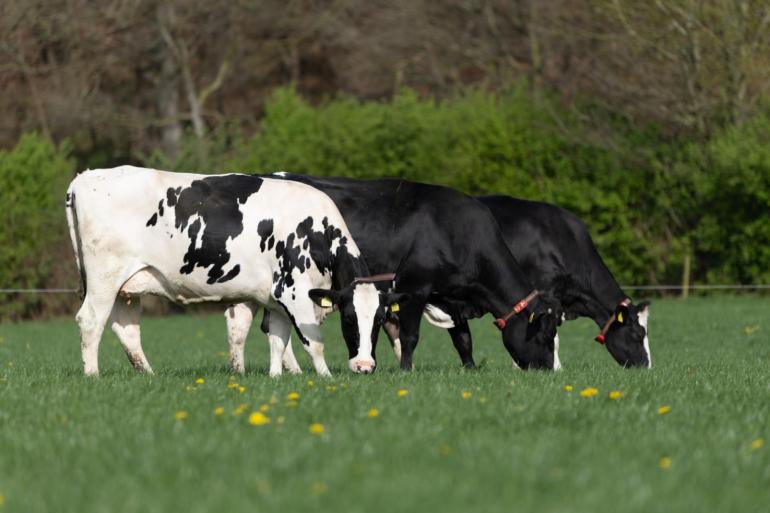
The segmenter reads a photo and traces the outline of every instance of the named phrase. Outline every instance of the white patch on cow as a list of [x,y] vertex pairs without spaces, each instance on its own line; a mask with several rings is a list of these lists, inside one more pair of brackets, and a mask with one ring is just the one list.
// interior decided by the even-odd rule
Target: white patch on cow
[[374,319],[380,304],[379,292],[373,283],[362,283],[355,286],[353,292],[353,304],[358,322],[359,340],[358,354],[349,361],[350,369],[354,372],[370,373],[374,370],[375,364],[372,354],[372,346],[371,337],[373,330]]
[[441,309],[435,306],[436,305],[427,304],[423,312],[424,318],[432,325],[442,328],[447,329],[455,327],[455,325],[450,315]]
[[652,368],[651,355],[649,346],[648,333],[648,329],[649,307],[645,307],[643,310],[639,311],[638,315],[638,319],[640,326],[644,327],[645,333],[643,343],[645,351],[647,355],[648,361],[648,368]]
[[397,338],[392,341],[392,346],[393,350],[398,362],[402,361],[401,360],[401,353],[402,355],[400,338]]
[[272,173],[272,175],[281,177],[285,177],[287,176],[287,172],[283,171],[280,171]]
[[554,363],[553,370],[558,371],[562,369],[562,366],[560,362],[559,353],[559,349],[560,343],[558,331],[554,339]]

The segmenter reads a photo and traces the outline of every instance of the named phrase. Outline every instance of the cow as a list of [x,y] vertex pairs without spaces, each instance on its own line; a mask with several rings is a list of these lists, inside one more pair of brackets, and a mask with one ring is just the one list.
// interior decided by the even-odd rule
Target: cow
[[85,298],[76,316],[80,331],[84,374],[98,375],[98,348],[105,324],[109,320],[131,363],[138,371],[153,372],[140,345],[140,295],[156,294],[182,304],[202,302],[247,302],[262,305],[270,312],[270,376],[278,376],[282,373],[281,361],[293,324],[319,375],[330,376],[323,354],[323,343],[319,325],[334,305],[340,310],[343,336],[350,352],[349,366],[354,372],[369,373],[374,369],[373,347],[386,306],[399,302],[401,296],[379,291],[378,277],[370,277],[368,267],[337,208],[328,196],[302,183],[243,174],[207,175],[167,172],[124,165],[116,168],[86,171],[72,180],[67,193],[66,211]]
[[[599,254],[585,225],[576,215],[555,205],[542,202],[530,201],[500,195],[476,197],[478,201],[489,209],[498,222],[509,249],[536,287],[551,289],[559,301],[565,318],[589,317],[602,329],[594,340],[605,345],[612,357],[623,367],[652,367],[648,335],[649,302],[643,301],[636,306],[621,289]],[[460,315],[450,314],[450,319],[439,322],[426,312],[427,320],[441,327],[449,328],[450,335],[464,365],[473,368],[471,334]],[[385,331],[392,340],[397,340],[398,332],[392,321],[385,321]],[[445,304],[441,307],[448,312],[453,312],[452,304]]]
[[[397,303],[400,337],[394,343],[403,370],[412,370],[413,353],[418,341],[421,315],[428,305],[449,304],[456,318],[469,319],[492,313],[502,334],[503,342],[515,365],[521,368],[557,369],[561,366],[554,340],[560,319],[559,306],[547,290],[535,290],[509,250],[494,218],[486,207],[467,195],[446,187],[395,179],[359,180],[343,178],[323,178],[284,173],[274,174],[288,181],[308,184],[330,196],[340,210],[370,269],[375,273],[395,271],[399,278],[395,283],[395,291],[406,295]],[[226,314],[231,354],[242,353],[244,340],[255,311],[252,305],[233,305]],[[449,319],[448,313],[433,307],[435,318]],[[232,368],[236,372],[242,372],[243,368]]]

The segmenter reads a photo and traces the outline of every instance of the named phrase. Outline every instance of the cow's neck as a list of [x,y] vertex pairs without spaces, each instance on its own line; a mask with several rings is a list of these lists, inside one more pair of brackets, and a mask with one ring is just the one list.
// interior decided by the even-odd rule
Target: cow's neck
[[511,258],[508,262],[496,262],[504,265],[495,265],[495,262],[487,262],[488,266],[484,270],[480,280],[474,287],[475,291],[475,302],[485,310],[498,317],[505,315],[520,301],[536,288],[524,278],[524,273],[519,267],[517,262]]
[[341,289],[351,284],[355,278],[369,276],[369,271],[363,258],[353,256],[346,252],[339,254],[332,260],[332,274],[333,288],[337,290]]
[[605,267],[596,272],[591,274],[589,279],[582,283],[574,283],[572,290],[567,294],[573,296],[572,300],[564,301],[567,312],[591,318],[600,328],[612,316],[617,306],[626,296],[611,274]]

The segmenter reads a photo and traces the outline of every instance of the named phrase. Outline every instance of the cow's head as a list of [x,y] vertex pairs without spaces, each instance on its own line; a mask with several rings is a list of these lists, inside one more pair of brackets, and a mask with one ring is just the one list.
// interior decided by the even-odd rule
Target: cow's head
[[313,289],[309,291],[310,298],[318,305],[324,307],[337,307],[340,313],[342,333],[349,351],[349,368],[355,373],[372,374],[377,366],[374,355],[374,346],[387,308],[407,298],[405,294],[389,293],[379,291],[374,283],[355,282],[340,290],[322,289]]
[[550,295],[542,293],[529,303],[526,309],[508,320],[503,329],[503,341],[516,366],[522,369],[560,370],[561,366],[558,351],[557,329],[561,322],[561,304]]
[[612,320],[604,335],[604,342],[609,352],[619,364],[628,367],[651,367],[651,357],[650,353],[647,328],[649,312],[649,303],[645,301],[635,305],[629,302],[623,302],[617,306]]

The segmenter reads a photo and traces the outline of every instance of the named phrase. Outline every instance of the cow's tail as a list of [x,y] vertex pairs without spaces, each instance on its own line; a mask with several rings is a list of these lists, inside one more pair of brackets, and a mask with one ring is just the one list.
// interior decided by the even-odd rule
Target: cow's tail
[[65,209],[69,228],[70,236],[81,280],[79,293],[82,300],[85,296],[86,292],[86,276],[82,253],[82,245],[79,228],[76,204],[76,194],[72,183],[66,195]]

